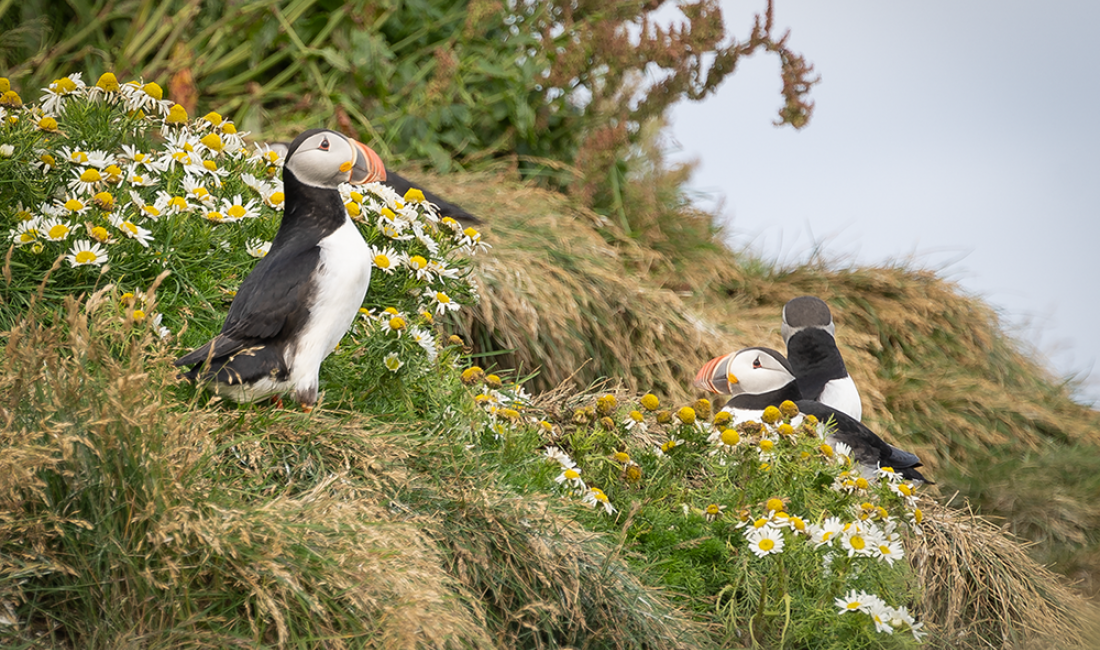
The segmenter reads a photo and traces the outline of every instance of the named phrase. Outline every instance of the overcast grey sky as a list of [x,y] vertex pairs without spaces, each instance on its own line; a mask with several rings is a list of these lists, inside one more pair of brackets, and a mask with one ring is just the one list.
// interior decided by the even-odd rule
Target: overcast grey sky
[[[1100,259],[1100,2],[1083,0],[1009,1],[926,0],[919,2],[832,0],[776,0],[776,25],[792,30],[790,45],[814,64],[823,81],[811,92],[817,108],[809,126],[800,132],[771,126],[781,102],[775,57],[754,56],[706,102],[680,104],[672,114],[672,134],[679,149],[673,159],[695,158],[701,163],[691,184],[703,202],[719,200],[735,246],[746,246],[787,264],[806,258],[815,243],[824,243],[826,257],[845,257],[862,264],[909,258],[988,300],[1015,327],[1014,334],[1038,347],[1058,376],[1089,376],[1080,394],[1093,401],[1100,395]],[[722,0],[727,24],[737,36],[748,35],[752,13],[764,7],[763,0]]]

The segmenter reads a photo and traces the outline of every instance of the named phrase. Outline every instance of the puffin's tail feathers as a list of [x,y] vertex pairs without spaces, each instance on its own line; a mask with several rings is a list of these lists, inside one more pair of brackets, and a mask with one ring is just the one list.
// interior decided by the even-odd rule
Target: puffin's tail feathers
[[426,201],[435,205],[440,217],[449,217],[475,224],[481,223],[480,219],[460,206],[445,200],[432,192],[420,186],[415,185],[407,179],[386,168],[386,179],[384,183],[403,196],[411,188],[415,187],[423,192]]
[[286,379],[289,373],[281,351],[273,346],[260,345],[236,349],[230,354],[225,355],[219,354],[209,359],[209,365],[206,364],[210,343],[175,362],[177,366],[193,363],[198,364],[180,376],[192,381],[213,382],[234,385],[248,384],[266,377],[281,381]]

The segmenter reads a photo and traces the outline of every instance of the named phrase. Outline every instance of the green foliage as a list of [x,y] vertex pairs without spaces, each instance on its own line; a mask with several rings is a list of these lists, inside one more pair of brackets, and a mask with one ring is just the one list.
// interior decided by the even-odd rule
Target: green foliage
[[[108,4],[79,0],[58,6],[36,0],[23,4],[0,2],[0,68],[26,89],[41,88],[74,69],[87,69],[94,77],[107,70],[129,78],[170,78],[169,90],[189,111],[217,109],[248,129],[276,138],[321,123],[365,136],[393,162],[418,158],[445,172],[458,160],[504,157],[520,163],[531,175],[554,177],[559,184],[573,182],[561,165],[576,165],[584,176],[605,176],[640,125],[682,98],[701,99],[715,90],[744,57],[760,51],[775,53],[781,62],[784,102],[779,121],[801,128],[813,109],[805,97],[816,79],[805,61],[773,33],[770,0],[747,39],[727,39],[718,2],[704,0],[683,6],[681,23],[662,28],[654,17],[664,3],[615,2],[578,5],[572,1],[524,2],[421,0],[416,2],[307,0],[260,0],[252,3],[127,0]],[[660,80],[641,87],[642,76]]]
[[[893,478],[863,479],[847,458],[823,444],[824,426],[797,414],[781,418],[777,410],[771,424],[732,422],[726,412],[709,419],[710,406],[704,400],[673,412],[628,405],[618,408],[615,396],[605,395],[581,407],[582,396],[570,397],[554,422],[544,421],[524,428],[505,411],[525,408],[517,393],[486,388],[479,401],[497,421],[475,440],[508,467],[518,445],[532,454],[543,449],[543,462],[513,465],[515,485],[559,492],[563,499],[592,508],[584,519],[589,526],[615,536],[636,553],[640,565],[684,597],[684,603],[721,625],[724,642],[789,648],[914,647],[924,634],[902,606],[912,607],[917,588],[900,543],[902,530],[919,532],[921,515],[910,485]],[[858,611],[840,614],[834,602],[858,592],[865,602]],[[884,619],[878,633],[872,613]]]
[[[5,110],[0,138],[15,149],[11,157],[0,159],[0,185],[8,189],[0,209],[0,230],[7,233],[12,246],[5,263],[6,299],[0,306],[0,325],[13,326],[35,299],[57,307],[68,294],[90,292],[113,283],[126,292],[119,309],[135,320],[155,320],[166,338],[178,332],[182,343],[195,347],[216,335],[237,286],[275,233],[283,203],[278,156],[263,147],[247,149],[233,123],[212,112],[194,121],[178,121],[169,110],[170,102],[154,98],[145,87],[129,83],[114,91],[88,86],[75,74],[68,94],[48,93],[45,100],[59,116],[58,123],[44,129],[41,108],[31,105]],[[386,187],[375,184],[343,190],[347,207],[373,251],[374,273],[366,302],[349,340],[329,362],[335,382],[328,398],[349,404],[365,401],[384,412],[391,402],[430,399],[436,364],[450,364],[457,348],[442,344],[433,330],[434,320],[475,299],[474,289],[464,280],[468,254],[485,247],[476,231],[437,216],[415,191],[402,198]],[[154,313],[143,292],[162,272],[159,310]],[[149,118],[135,112],[139,104],[151,113]],[[106,76],[97,83],[110,87]],[[93,259],[82,261],[80,250]]]

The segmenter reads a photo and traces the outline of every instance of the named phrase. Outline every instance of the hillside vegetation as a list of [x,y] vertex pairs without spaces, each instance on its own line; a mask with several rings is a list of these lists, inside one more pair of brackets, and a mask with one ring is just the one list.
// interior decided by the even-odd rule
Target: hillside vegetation
[[[0,640],[16,648],[806,648],[1093,648],[1100,572],[1100,419],[1002,330],[994,310],[928,271],[912,268],[854,268],[820,262],[786,269],[725,246],[714,216],[692,208],[682,191],[691,169],[666,165],[660,151],[661,114],[677,100],[703,98],[753,52],[776,56],[784,85],[777,123],[804,128],[812,115],[813,69],[774,32],[770,0],[742,40],[727,35],[717,2],[686,3],[679,27],[659,28],[651,20],[664,3],[261,0],[249,3],[74,0],[57,9],[43,2],[0,4],[0,232],[7,236],[0,278]],[[372,249],[375,270],[361,316],[321,370],[322,400],[311,414],[264,404],[234,405],[178,380],[170,361],[216,334],[237,288],[277,229],[283,202],[278,156],[255,145],[323,124],[367,140],[404,174],[483,218],[474,229],[440,217],[414,193],[400,196],[377,186],[342,190],[346,208]],[[832,306],[842,351],[864,398],[865,421],[891,442],[920,454],[937,485],[917,488],[886,475],[860,485],[849,476],[850,460],[822,442],[823,428],[788,409],[764,423],[732,428],[690,386],[706,359],[749,345],[781,346],[778,315],[787,299],[817,294]],[[664,81],[642,88],[638,75],[657,67]]]

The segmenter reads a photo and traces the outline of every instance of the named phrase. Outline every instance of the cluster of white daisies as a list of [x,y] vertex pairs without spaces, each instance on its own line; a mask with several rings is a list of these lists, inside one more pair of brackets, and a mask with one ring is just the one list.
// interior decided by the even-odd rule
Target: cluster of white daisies
[[[284,161],[281,148],[248,144],[233,122],[214,112],[191,120],[183,107],[165,99],[157,83],[120,82],[108,72],[89,85],[77,73],[57,80],[45,88],[39,105],[25,105],[6,79],[0,82],[0,160],[16,182],[38,184],[51,199],[32,205],[0,203],[0,227],[6,228],[18,254],[43,260],[42,268],[63,254],[69,265],[107,273],[123,259],[130,268],[137,264],[173,265],[183,227],[204,229],[220,250],[234,251],[233,242],[243,242],[246,253],[259,259],[270,251],[271,241],[250,235],[273,232],[286,201],[280,172]],[[478,231],[447,217],[441,218],[420,190],[412,189],[403,196],[381,183],[339,188],[347,211],[369,243],[374,271],[370,295],[379,307],[362,310],[362,325],[393,340],[377,355],[386,372],[401,373],[410,361],[434,363],[442,346],[431,326],[433,318],[459,309],[461,303],[478,297],[462,271],[460,258],[489,248]],[[163,335],[159,314],[148,314],[135,302],[135,320],[149,318]],[[88,131],[87,125],[108,123],[114,137]],[[119,142],[106,151],[87,142]]]
[[[9,130],[20,127],[38,132],[32,151],[19,152],[28,166],[34,168],[48,186],[54,186],[54,198],[35,206],[15,205],[15,227],[8,232],[12,243],[35,254],[66,248],[71,266],[103,266],[110,258],[112,248],[123,243],[149,248],[154,241],[154,223],[176,215],[197,215],[214,223],[230,223],[261,216],[261,203],[274,210],[281,209],[283,198],[280,181],[258,181],[249,171],[274,178],[281,160],[277,153],[262,145],[250,149],[232,122],[213,112],[191,122],[182,107],[162,99],[162,90],[154,83],[118,83],[112,73],[105,73],[93,87],[85,84],[78,73],[56,80],[44,92],[41,106],[7,107],[2,118]],[[66,118],[77,102],[104,109],[124,140],[149,143],[155,131],[160,144],[122,144],[110,152],[66,137]],[[259,196],[245,200],[239,191],[228,191],[224,181],[233,176],[243,179]],[[262,242],[249,247],[259,254]]]

